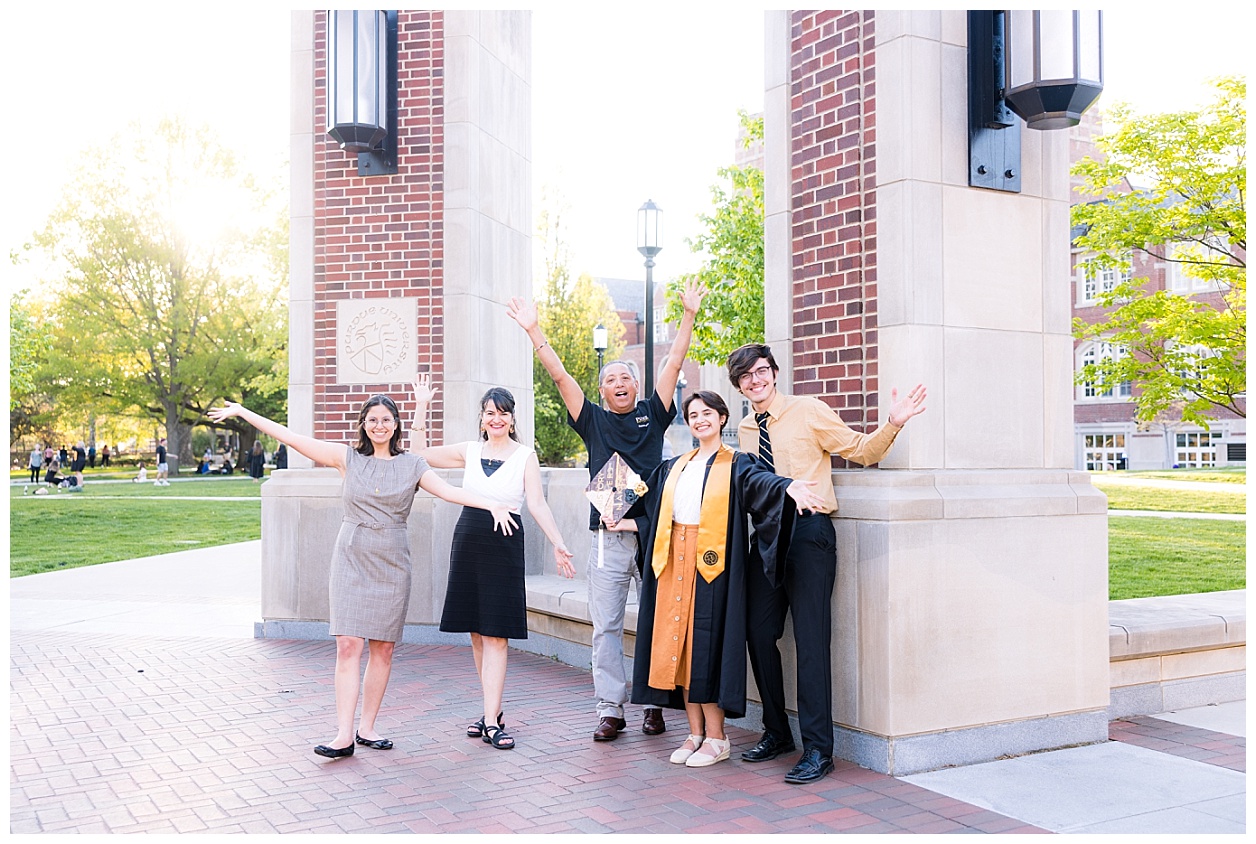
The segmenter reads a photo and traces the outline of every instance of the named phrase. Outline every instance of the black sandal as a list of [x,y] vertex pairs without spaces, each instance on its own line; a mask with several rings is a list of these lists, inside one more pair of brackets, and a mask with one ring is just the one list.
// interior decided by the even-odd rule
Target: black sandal
[[487,725],[482,740],[486,743],[490,743],[495,749],[513,749],[515,745],[514,739],[500,726],[496,725]]
[[[478,721],[468,727],[466,732],[468,737],[477,738],[482,738],[484,734],[485,726],[483,716]],[[497,720],[497,726],[504,729],[504,723],[503,718],[504,712],[499,712]]]

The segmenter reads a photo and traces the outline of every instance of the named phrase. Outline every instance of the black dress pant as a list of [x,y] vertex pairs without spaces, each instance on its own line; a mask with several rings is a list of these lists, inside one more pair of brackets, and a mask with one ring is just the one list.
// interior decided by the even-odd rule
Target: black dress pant
[[803,748],[816,748],[826,757],[833,754],[831,643],[831,603],[836,573],[835,533],[831,519],[827,514],[808,514],[797,519],[787,558],[777,564],[784,567],[782,584],[776,587],[766,577],[756,548],[752,551],[747,594],[747,630],[748,650],[754,677],[761,695],[765,730],[782,740],[792,735],[785,706],[782,665],[778,642],[783,634],[787,610],[792,612],[798,671],[798,711]]

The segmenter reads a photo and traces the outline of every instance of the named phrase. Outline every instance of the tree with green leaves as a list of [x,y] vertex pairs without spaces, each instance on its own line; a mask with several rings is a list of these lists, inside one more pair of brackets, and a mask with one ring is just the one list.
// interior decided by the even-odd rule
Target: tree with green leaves
[[[613,360],[622,353],[624,328],[608,291],[586,274],[581,274],[573,283],[570,277],[570,256],[561,230],[561,210],[549,208],[541,212],[538,228],[539,237],[544,246],[544,276],[538,286],[537,305],[538,324],[566,370],[588,396],[597,397],[598,376],[597,356],[591,342],[593,328],[600,323],[607,329],[608,345],[604,360]],[[534,361],[535,447],[540,462],[546,465],[559,465],[577,458],[583,451],[583,443],[567,422],[567,412],[556,383],[537,357]]]
[[40,312],[29,299],[27,290],[10,294],[10,440],[15,441],[31,435],[38,435],[41,441],[50,442],[56,438],[54,402],[50,389],[53,385],[43,377],[51,341],[49,330],[43,323]]
[[250,391],[282,400],[286,397],[286,209],[239,167],[233,154],[206,128],[192,128],[176,120],[164,120],[153,130],[137,128],[88,156],[36,243],[50,255],[58,277],[48,285],[57,290],[50,364],[63,378],[60,401],[138,412],[163,424],[171,453],[190,459],[191,427],[202,422],[208,409],[225,397],[237,398]]
[[[1101,356],[1078,371],[1077,380],[1106,392],[1127,381],[1136,386],[1137,418],[1145,422],[1167,415],[1206,427],[1221,409],[1245,417],[1245,350],[1246,252],[1245,223],[1246,83],[1241,77],[1216,80],[1216,98],[1199,110],[1141,116],[1120,104],[1107,117],[1117,128],[1097,140],[1102,157],[1079,160],[1073,171],[1084,179],[1079,191],[1099,199],[1072,207],[1073,224],[1083,229],[1075,245],[1092,255],[1086,262],[1087,273],[1110,267],[1128,267],[1133,255],[1140,252],[1178,268],[1184,276],[1204,282],[1196,288],[1218,291],[1221,303],[1168,290],[1150,290],[1143,278],[1130,278],[1098,296],[1099,305],[1111,309],[1095,324],[1074,321],[1077,338],[1111,344],[1123,353]],[[1147,182],[1150,188],[1132,190],[1134,182]]]
[[[716,171],[724,183],[712,186],[713,213],[699,216],[707,231],[695,239],[687,241],[694,252],[706,254],[707,260],[697,273],[680,277],[668,285],[666,312],[668,322],[679,323],[683,313],[680,295],[689,281],[696,280],[706,287],[708,294],[703,301],[702,319],[696,324],[689,357],[701,363],[723,362],[731,351],[746,343],[764,341],[764,179],[762,169],[752,166],[727,166]],[[740,112],[742,142],[747,148],[763,140],[763,117]]]

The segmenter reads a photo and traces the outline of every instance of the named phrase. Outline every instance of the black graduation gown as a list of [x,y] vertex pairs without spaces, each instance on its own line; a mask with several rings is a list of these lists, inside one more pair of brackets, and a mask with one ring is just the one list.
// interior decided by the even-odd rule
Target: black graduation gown
[[[796,510],[793,501],[784,493],[792,479],[776,475],[751,456],[737,451],[732,464],[725,571],[710,584],[699,575],[695,583],[689,700],[693,703],[717,703],[731,719],[745,715],[746,681],[746,576],[749,551],[748,514],[753,522],[762,554],[784,560]],[[647,481],[650,490],[626,516],[636,518],[643,557],[642,586],[638,617],[631,700],[635,703],[684,709],[683,689],[661,690],[648,686],[657,580],[651,566],[662,491],[678,457],[660,465]]]

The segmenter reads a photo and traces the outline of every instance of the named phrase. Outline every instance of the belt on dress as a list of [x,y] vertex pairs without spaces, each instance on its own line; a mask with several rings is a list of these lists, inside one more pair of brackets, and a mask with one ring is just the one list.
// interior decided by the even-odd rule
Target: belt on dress
[[408,526],[405,522],[393,522],[389,523],[373,522],[362,522],[345,519],[343,523],[360,527],[377,530],[404,529]]

